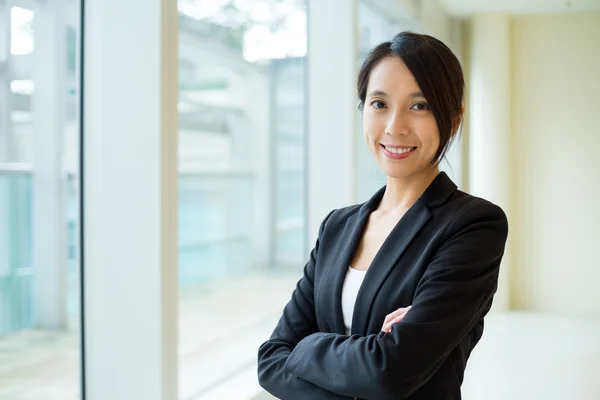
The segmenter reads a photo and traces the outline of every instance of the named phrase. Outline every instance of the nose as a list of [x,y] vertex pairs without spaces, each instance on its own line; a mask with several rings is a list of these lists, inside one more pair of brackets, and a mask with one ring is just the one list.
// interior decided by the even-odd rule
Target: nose
[[399,110],[389,114],[389,118],[386,124],[386,134],[393,136],[404,136],[408,135],[409,131],[407,120],[405,116],[401,110]]

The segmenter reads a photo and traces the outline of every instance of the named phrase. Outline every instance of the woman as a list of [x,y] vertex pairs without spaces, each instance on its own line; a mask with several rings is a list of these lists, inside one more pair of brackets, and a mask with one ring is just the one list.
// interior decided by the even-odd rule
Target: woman
[[484,318],[491,306],[508,231],[506,216],[498,206],[460,191],[438,165],[456,135],[464,114],[464,77],[458,60],[442,42],[430,36],[404,32],[373,49],[361,67],[357,86],[366,144],[387,179],[387,184],[366,203],[334,210],[323,221],[316,244],[295,291],[270,339],[259,348],[258,373],[261,386],[280,399],[424,399],[461,399],[460,389],[468,357],[482,335]]

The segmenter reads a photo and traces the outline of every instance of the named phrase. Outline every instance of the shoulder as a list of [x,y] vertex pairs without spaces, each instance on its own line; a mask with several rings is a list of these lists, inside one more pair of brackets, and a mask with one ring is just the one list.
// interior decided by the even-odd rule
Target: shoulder
[[361,208],[365,203],[362,203],[331,210],[328,214],[324,219],[321,226],[321,231],[328,230],[336,230],[344,227],[349,219],[354,216],[358,214]]
[[508,233],[508,222],[506,214],[500,206],[488,200],[458,190],[437,210],[432,210],[433,214],[447,221],[447,233],[452,234],[467,229],[474,226],[492,228],[497,231],[500,235],[506,237]]
[[[469,227],[468,226],[486,224],[495,227],[501,235],[506,236],[508,231],[508,223],[506,215],[503,209],[499,206],[487,200],[467,193],[457,189],[445,202],[429,209],[432,214],[434,222],[438,229],[444,230],[451,234]],[[348,221],[356,217],[365,206],[366,202],[332,210],[324,219],[321,226],[321,233],[325,231],[335,232],[343,229]]]
[[338,224],[342,223],[343,224],[351,217],[357,214],[360,210],[364,203],[360,203],[362,204],[357,204],[336,209],[331,212],[329,219],[329,223],[334,224]]
[[453,212],[456,218],[490,217],[506,221],[507,219],[505,212],[499,205],[495,204],[488,200],[457,190],[444,206]]

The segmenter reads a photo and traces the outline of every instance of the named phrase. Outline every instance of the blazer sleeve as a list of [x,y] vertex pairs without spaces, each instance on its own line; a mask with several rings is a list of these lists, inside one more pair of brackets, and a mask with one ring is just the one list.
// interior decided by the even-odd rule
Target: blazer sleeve
[[296,376],[285,369],[285,363],[299,341],[310,334],[317,332],[313,293],[315,270],[320,238],[323,233],[326,221],[333,212],[331,212],[325,219],[321,225],[317,242],[304,269],[304,273],[292,295],[291,299],[284,308],[283,314],[269,340],[261,345],[258,352],[258,376],[260,385],[270,393],[278,398],[288,400],[303,400],[307,399],[322,400],[346,400],[350,398],[341,396]]
[[448,228],[444,242],[431,261],[418,285],[411,309],[400,323],[394,325],[390,333],[381,333],[364,336],[355,335],[349,336],[326,333],[315,333],[305,338],[294,348],[285,365],[287,371],[319,386],[338,393],[372,399],[397,399],[406,398],[429,380],[433,376],[450,353],[487,312],[496,289],[500,265],[508,232],[508,226],[505,214],[500,208],[488,202],[474,201],[467,206]]

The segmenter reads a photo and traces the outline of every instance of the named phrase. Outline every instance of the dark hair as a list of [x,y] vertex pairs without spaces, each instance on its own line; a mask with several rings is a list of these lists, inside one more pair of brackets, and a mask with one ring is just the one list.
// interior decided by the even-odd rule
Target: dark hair
[[462,109],[465,86],[463,72],[459,61],[450,49],[443,43],[432,36],[410,32],[402,32],[394,36],[391,42],[384,42],[373,49],[367,56],[361,67],[358,75],[357,86],[359,101],[359,109],[363,111],[367,88],[371,71],[381,60],[387,57],[396,57],[400,58],[412,74],[429,104],[438,126],[440,137],[440,144],[432,163],[442,160],[453,140],[462,118]]

